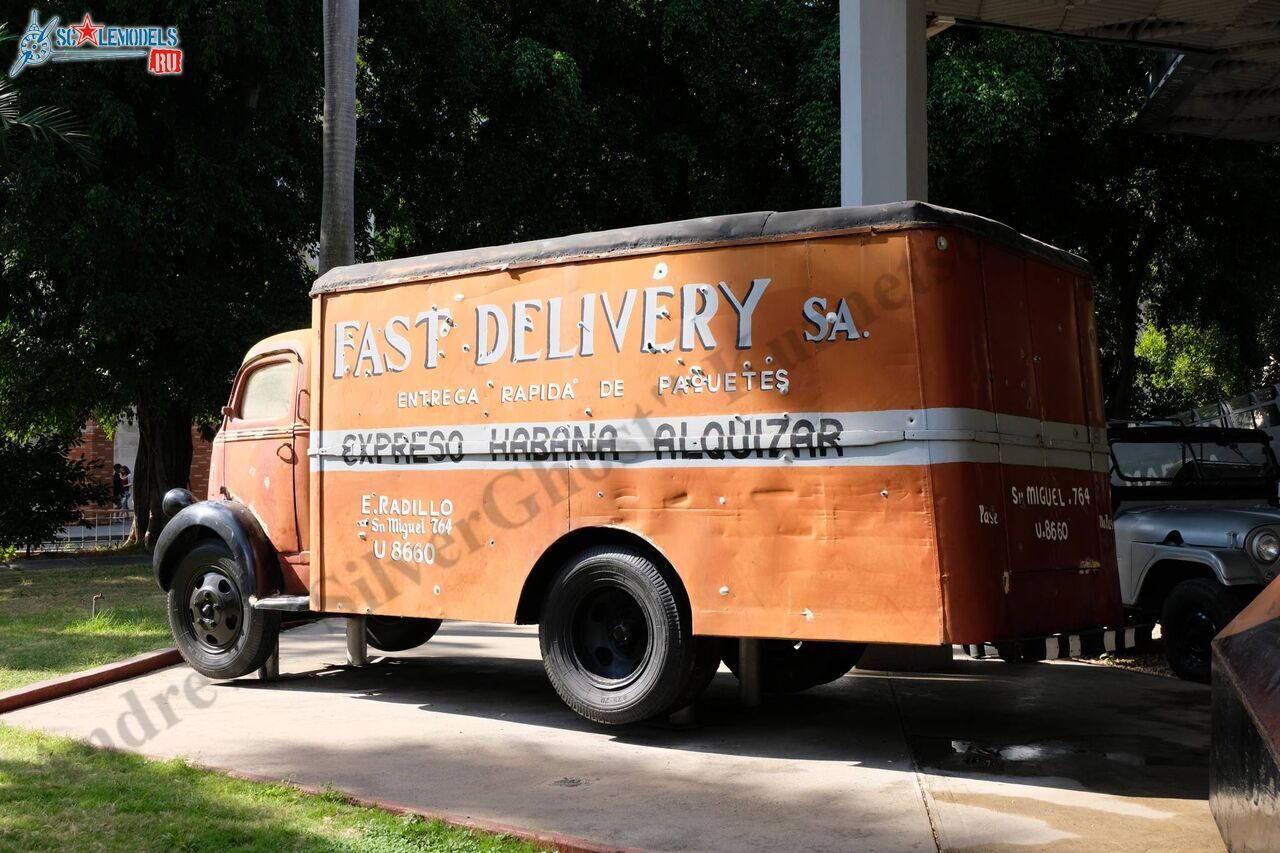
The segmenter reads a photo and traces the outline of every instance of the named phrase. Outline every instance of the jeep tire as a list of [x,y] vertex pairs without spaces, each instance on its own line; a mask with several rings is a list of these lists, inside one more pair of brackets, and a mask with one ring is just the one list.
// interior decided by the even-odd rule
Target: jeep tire
[[1211,669],[1211,641],[1242,609],[1242,602],[1234,591],[1212,580],[1200,577],[1180,582],[1168,595],[1161,610],[1160,623],[1167,661],[1177,675],[1186,680],[1209,683]]

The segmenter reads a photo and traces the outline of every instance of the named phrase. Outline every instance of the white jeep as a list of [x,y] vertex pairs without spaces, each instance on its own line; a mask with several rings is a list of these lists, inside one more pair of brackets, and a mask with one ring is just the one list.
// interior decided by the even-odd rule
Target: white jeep
[[1181,678],[1207,682],[1210,674],[1210,640],[1276,575],[1280,549],[1280,510],[1277,506],[1277,485],[1280,472],[1267,433],[1254,429],[1144,425],[1114,425],[1109,429],[1112,491],[1121,596],[1126,609],[1139,618],[1159,620],[1169,664]]

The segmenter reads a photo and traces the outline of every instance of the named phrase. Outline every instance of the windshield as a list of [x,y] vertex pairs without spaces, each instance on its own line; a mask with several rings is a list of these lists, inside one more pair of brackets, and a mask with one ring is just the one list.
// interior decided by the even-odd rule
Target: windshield
[[1129,442],[1117,440],[1112,442],[1112,483],[1118,485],[1129,485],[1146,483],[1163,485],[1248,480],[1265,480],[1276,476],[1275,461],[1263,442],[1168,441]]

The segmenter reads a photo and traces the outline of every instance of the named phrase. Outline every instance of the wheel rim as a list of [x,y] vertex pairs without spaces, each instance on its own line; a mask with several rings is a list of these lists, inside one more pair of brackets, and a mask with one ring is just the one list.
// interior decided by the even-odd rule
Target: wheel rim
[[630,682],[640,672],[651,651],[651,633],[648,619],[641,604],[622,587],[608,586],[590,591],[581,598],[575,608],[571,624],[570,646],[579,668],[593,681],[602,686],[618,687]]
[[1204,667],[1210,664],[1210,646],[1212,639],[1218,634],[1218,628],[1210,615],[1202,610],[1193,610],[1181,620],[1178,645],[1187,661],[1195,667]]
[[188,598],[188,629],[191,635],[200,646],[211,652],[222,652],[233,646],[240,635],[243,627],[243,603],[238,589],[229,576],[217,569],[207,569],[195,575]]

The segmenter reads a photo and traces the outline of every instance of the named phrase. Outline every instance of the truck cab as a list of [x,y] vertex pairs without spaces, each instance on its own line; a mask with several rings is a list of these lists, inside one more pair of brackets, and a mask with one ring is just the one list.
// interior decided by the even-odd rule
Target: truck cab
[[1260,430],[1162,425],[1123,424],[1110,426],[1111,478],[1118,566],[1123,606],[1136,616],[1159,620],[1170,665],[1181,678],[1208,682],[1210,670],[1210,641],[1276,574],[1280,548],[1280,510],[1277,506],[1278,466],[1268,435]]
[[223,407],[223,423],[213,442],[209,498],[225,497],[251,508],[278,559],[282,591],[305,595],[309,581],[309,515],[310,379],[309,375],[311,332],[302,330],[272,336],[254,345],[245,356],[232,387],[228,404]]

